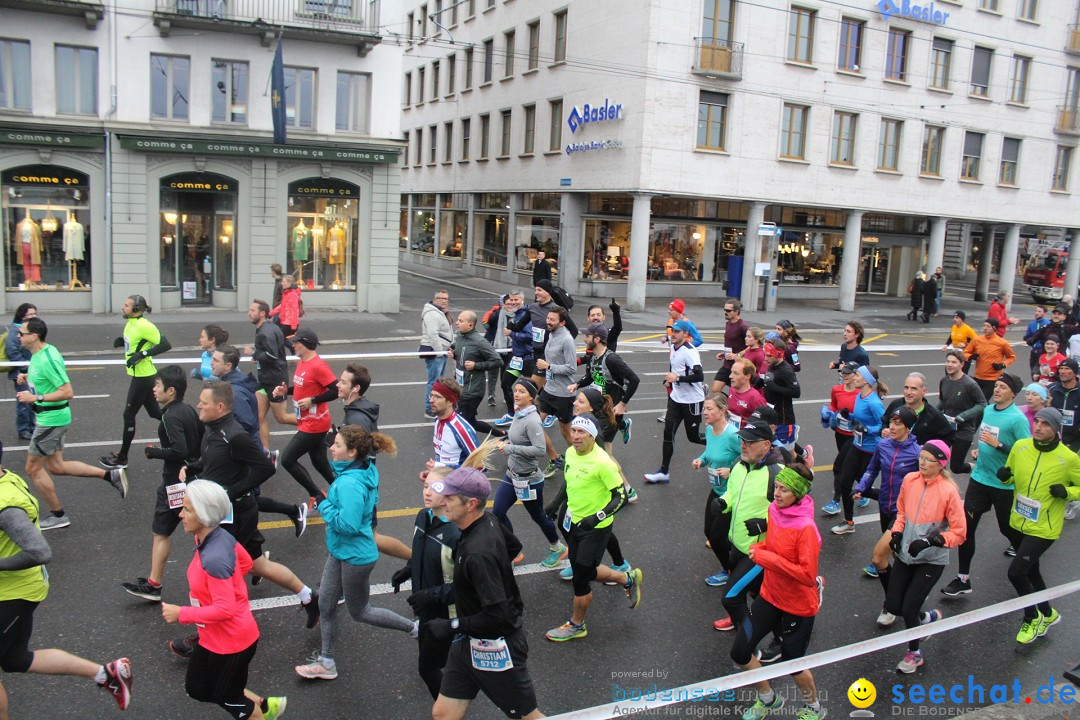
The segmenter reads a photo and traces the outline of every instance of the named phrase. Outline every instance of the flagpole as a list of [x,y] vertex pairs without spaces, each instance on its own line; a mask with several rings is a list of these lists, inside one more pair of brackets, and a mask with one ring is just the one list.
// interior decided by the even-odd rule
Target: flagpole
[[[268,76],[264,90],[264,97],[268,96],[269,89],[272,82],[273,70],[273,62]],[[277,51],[277,48],[281,43],[283,35],[283,26],[279,31],[276,41],[275,48],[275,55]]]

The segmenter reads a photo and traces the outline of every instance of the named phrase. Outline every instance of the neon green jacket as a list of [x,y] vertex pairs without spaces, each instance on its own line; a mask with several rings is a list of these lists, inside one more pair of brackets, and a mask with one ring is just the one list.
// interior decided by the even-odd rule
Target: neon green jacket
[[[1026,535],[1055,541],[1062,532],[1066,502],[1080,500],[1080,457],[1061,442],[1057,442],[1053,448],[1048,450],[1037,447],[1031,437],[1017,441],[1010,451],[1006,464],[1012,471],[1012,483],[1014,487],[1014,499],[1010,517],[1010,526]],[[1067,499],[1053,497],[1050,493],[1050,487],[1058,484],[1064,485],[1067,490]]]

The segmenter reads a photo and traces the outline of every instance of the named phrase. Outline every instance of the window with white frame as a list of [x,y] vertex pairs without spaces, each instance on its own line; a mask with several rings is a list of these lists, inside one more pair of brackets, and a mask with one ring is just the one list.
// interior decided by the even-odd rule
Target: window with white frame
[[504,78],[513,77],[514,74],[516,45],[516,33],[513,29],[504,33]]
[[887,39],[885,78],[902,82],[907,82],[909,48],[911,40],[911,31],[896,28],[890,28]]
[[566,61],[567,26],[568,20],[567,15],[567,11],[563,10],[554,14],[555,26],[553,53],[553,61],[557,63]]
[[703,149],[716,150],[724,150],[726,141],[727,112],[729,99],[729,94],[702,90],[699,93],[698,118],[696,147]]
[[1071,162],[1072,148],[1068,146],[1059,145],[1056,149],[1054,167],[1052,179],[1052,189],[1056,191],[1068,191],[1069,174]]
[[56,45],[55,50],[55,76],[57,113],[76,114],[97,115],[98,93],[98,53],[96,49],[90,48]]
[[447,96],[451,96],[455,93],[456,89],[457,61],[456,52],[447,57]]
[[420,105],[424,103],[425,99],[426,72],[426,68],[422,67],[417,69],[417,99],[416,104]]
[[781,143],[779,154],[781,158],[790,159],[805,159],[806,141],[808,125],[809,107],[800,105],[784,103],[782,113],[782,120]]
[[940,90],[948,90],[950,85],[951,65],[954,41],[949,39],[935,37],[932,41],[931,65],[929,75],[929,87]]
[[838,61],[838,69],[859,73],[862,65],[861,55],[865,30],[865,22],[855,18],[843,17],[840,26],[840,41]]
[[446,164],[452,162],[453,158],[453,137],[454,121],[449,121],[444,123],[444,156],[443,160]]
[[878,147],[877,168],[882,170],[899,171],[898,163],[902,136],[903,122],[897,119],[883,118],[880,126]]
[[539,62],[540,34],[540,21],[536,20],[528,24],[528,51],[527,70],[533,70],[538,68]]
[[929,176],[940,176],[941,166],[942,150],[945,132],[945,127],[929,125],[924,126],[924,131],[920,163],[920,173]]
[[811,9],[792,6],[789,11],[789,24],[786,59],[790,61],[808,64],[813,62],[813,49],[814,25],[816,18],[816,11]]
[[535,149],[535,128],[536,110],[535,105],[526,105],[524,108],[524,126],[523,149],[523,154],[530,155],[534,153]]
[[473,64],[474,50],[472,46],[465,48],[464,52],[465,68],[463,90],[469,90],[472,88],[473,80]]
[[337,73],[335,125],[338,131],[347,132],[370,133],[371,75],[371,74],[340,71]]
[[961,173],[961,179],[976,181],[979,179],[980,164],[983,147],[984,133],[966,131],[964,139]]
[[561,138],[563,119],[563,103],[562,99],[549,101],[549,115],[550,119],[549,132],[549,151],[559,151],[561,148]]
[[1035,21],[1037,18],[1037,8],[1038,0],[1018,0],[1017,11],[1018,18],[1026,20]]
[[428,165],[435,165],[437,157],[438,133],[438,125],[430,125],[428,129],[429,146],[428,161]]
[[284,70],[286,113],[286,126],[303,129],[313,129],[315,122],[316,73],[314,69],[285,66]]
[[1028,80],[1032,59],[1021,55],[1013,55],[1010,72],[1009,89],[1009,101],[1014,103],[1023,104],[1027,102],[1027,96]]
[[493,39],[488,39],[483,41],[483,77],[482,82],[486,84],[492,82],[493,72],[494,52]]
[[487,159],[489,155],[490,121],[490,114],[483,114],[479,116],[480,120],[480,146],[479,159]]
[[465,118],[461,120],[461,160],[470,160],[471,125],[471,118]]
[[416,129],[415,133],[416,141],[415,148],[414,165],[418,166],[422,165],[423,151],[423,127]]
[[978,0],[978,8],[984,10],[995,12],[999,12],[999,8],[1000,0]]
[[31,94],[30,43],[26,41],[0,39],[0,109],[9,110],[31,110]]
[[431,100],[438,100],[440,96],[440,71],[441,69],[439,61],[433,61],[431,67],[431,87],[432,89]]
[[512,126],[512,109],[506,109],[501,111],[501,130],[500,157],[509,157],[511,150]]
[[185,121],[189,119],[190,77],[190,59],[185,57],[150,54],[151,68],[151,117],[155,119]]
[[403,100],[403,104],[406,108],[411,105],[412,97],[412,74],[409,72],[404,73]]
[[1021,139],[1006,137],[1003,140],[998,183],[1005,185],[1017,185],[1018,162],[1021,142]]
[[971,75],[970,94],[979,97],[989,97],[990,74],[993,55],[993,49],[976,46],[974,50]]

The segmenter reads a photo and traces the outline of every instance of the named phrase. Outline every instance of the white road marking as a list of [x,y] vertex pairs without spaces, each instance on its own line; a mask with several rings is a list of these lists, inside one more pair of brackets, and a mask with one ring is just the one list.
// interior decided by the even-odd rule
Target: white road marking
[[[91,394],[89,395],[76,395],[72,398],[76,400],[81,399],[88,399],[107,398],[112,396],[108,394]],[[0,398],[0,402],[16,402],[15,398]]]

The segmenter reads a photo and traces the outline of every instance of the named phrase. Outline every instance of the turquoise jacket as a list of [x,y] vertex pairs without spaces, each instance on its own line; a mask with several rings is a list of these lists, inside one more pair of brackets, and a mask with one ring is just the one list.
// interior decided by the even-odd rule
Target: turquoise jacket
[[326,542],[328,550],[334,558],[353,565],[373,564],[379,556],[373,534],[374,508],[378,501],[378,471],[374,463],[370,463],[365,460],[352,462],[336,461],[331,463],[338,475],[330,486],[327,497],[319,503],[318,508],[326,526]]

